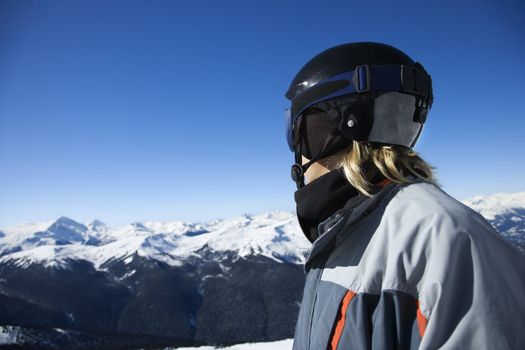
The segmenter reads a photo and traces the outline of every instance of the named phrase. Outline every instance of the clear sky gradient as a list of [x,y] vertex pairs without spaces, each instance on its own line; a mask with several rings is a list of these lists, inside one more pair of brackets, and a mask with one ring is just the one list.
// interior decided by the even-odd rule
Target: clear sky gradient
[[524,191],[525,73],[525,2],[517,0],[437,1],[34,1],[0,1],[0,228],[18,223],[53,219],[64,215],[80,221],[97,218],[115,226],[137,220],[205,220],[278,209],[293,211],[295,186],[288,175],[293,158],[284,140],[284,110],[288,104],[283,95],[296,72],[314,55],[334,45],[356,41],[378,41],[396,46],[424,65],[433,78],[435,102],[415,150],[438,169],[437,175],[447,192],[460,200],[479,194]]

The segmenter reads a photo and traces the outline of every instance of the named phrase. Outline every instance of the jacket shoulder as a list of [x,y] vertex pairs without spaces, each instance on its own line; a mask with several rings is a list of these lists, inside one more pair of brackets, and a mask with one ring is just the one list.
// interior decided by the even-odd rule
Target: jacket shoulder
[[425,182],[418,182],[401,187],[387,205],[385,211],[385,216],[392,216],[403,220],[403,224],[407,226],[411,224],[418,225],[427,221],[439,222],[440,226],[436,228],[459,230],[465,229],[476,223],[489,223],[479,213],[464,204],[433,183]]
[[473,253],[477,255],[486,255],[488,260],[499,260],[498,255],[513,256],[521,253],[504,240],[496,231],[492,225],[478,213],[454,198],[433,183],[418,182],[401,186],[388,201],[384,203],[359,225],[341,233],[343,237],[330,257],[323,278],[337,283],[359,292],[379,293],[383,290],[392,289],[402,291],[417,297],[420,293],[424,275],[446,276],[450,264]]
[[392,233],[392,227],[398,227],[395,231],[396,238],[402,241],[406,239],[408,244],[412,239],[424,239],[429,244],[447,243],[452,244],[457,240],[461,240],[463,235],[467,235],[476,241],[477,245],[502,244],[510,247],[510,243],[506,242],[488,220],[479,213],[452,196],[435,184],[427,182],[419,182],[406,185],[400,188],[387,204],[384,211],[382,220],[386,220],[390,229],[384,229],[383,233]]

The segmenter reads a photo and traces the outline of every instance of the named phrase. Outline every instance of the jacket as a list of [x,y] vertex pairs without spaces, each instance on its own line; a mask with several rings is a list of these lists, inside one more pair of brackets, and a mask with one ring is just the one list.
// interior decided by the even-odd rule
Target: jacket
[[525,349],[525,254],[505,241],[487,220],[478,213],[452,197],[435,184],[421,180],[408,184],[398,184],[391,182],[370,197],[361,196],[353,198],[342,208],[318,226],[319,236],[313,244],[305,264],[306,280],[293,343],[293,350],[345,349]]

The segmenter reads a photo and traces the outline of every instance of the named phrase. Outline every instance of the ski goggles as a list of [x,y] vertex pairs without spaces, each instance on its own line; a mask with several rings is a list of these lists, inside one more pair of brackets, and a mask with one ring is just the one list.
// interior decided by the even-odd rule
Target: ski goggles
[[311,160],[317,157],[334,153],[351,143],[350,139],[344,135],[340,130],[339,123],[341,112],[331,112],[329,114],[320,106],[316,108],[309,108],[302,113],[298,118],[292,131],[293,139],[297,141],[293,143],[293,150],[296,155],[302,155]]
[[307,109],[311,107],[319,108],[328,113],[327,106],[321,107],[323,101],[335,99],[335,103],[326,104],[329,109],[342,107],[344,101],[337,102],[338,98],[346,95],[359,94],[366,92],[383,92],[396,91],[411,94],[418,97],[417,107],[429,109],[433,101],[431,78],[425,71],[413,66],[400,65],[387,65],[375,66],[361,65],[350,71],[341,73],[316,83],[292,99],[291,107],[285,109],[285,117],[286,137],[289,148],[292,152],[296,152],[297,136],[294,129],[299,116]]

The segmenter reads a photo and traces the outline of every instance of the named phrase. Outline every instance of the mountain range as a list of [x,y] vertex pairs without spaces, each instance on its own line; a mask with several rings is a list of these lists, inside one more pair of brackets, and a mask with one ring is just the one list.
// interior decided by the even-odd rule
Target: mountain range
[[[65,216],[49,222],[22,224],[0,230],[0,346],[42,349],[107,349],[156,348],[171,346],[226,345],[247,342],[273,341],[290,338],[293,334],[304,282],[303,265],[311,244],[304,238],[294,214],[282,210],[254,215],[244,215],[228,219],[205,222],[136,222],[120,227],[111,227],[98,220],[81,223]],[[473,197],[462,202],[483,214],[505,238],[525,252],[525,191],[520,193]]]

